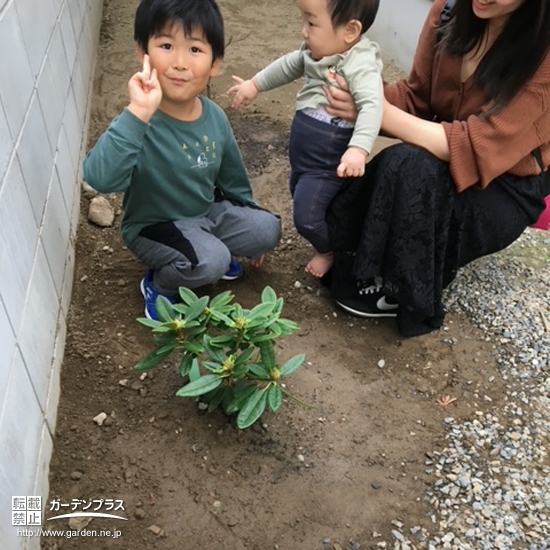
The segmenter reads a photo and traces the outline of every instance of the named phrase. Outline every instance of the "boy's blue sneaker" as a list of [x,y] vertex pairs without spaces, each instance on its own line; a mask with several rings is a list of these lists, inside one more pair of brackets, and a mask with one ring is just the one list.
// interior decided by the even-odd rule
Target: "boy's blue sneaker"
[[221,278],[222,280],[231,281],[235,280],[239,278],[243,275],[244,271],[240,263],[236,259],[232,259],[230,263],[229,270]]
[[[141,282],[140,285],[141,292],[145,300],[145,315],[148,319],[158,321],[158,317],[156,307],[156,298],[160,295],[153,282],[153,270],[148,270]],[[178,299],[174,296],[169,296],[163,295],[170,303],[175,304]]]

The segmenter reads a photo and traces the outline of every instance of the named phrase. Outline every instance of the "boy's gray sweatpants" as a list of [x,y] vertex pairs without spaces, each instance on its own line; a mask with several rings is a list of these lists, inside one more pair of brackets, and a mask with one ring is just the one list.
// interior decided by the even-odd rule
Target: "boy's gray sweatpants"
[[160,293],[166,295],[175,295],[180,286],[195,288],[218,281],[227,272],[232,256],[240,256],[255,259],[275,247],[281,236],[281,223],[278,217],[263,209],[235,205],[226,200],[214,203],[207,217],[167,222],[146,226],[128,248],[146,265],[154,271],[154,285]]

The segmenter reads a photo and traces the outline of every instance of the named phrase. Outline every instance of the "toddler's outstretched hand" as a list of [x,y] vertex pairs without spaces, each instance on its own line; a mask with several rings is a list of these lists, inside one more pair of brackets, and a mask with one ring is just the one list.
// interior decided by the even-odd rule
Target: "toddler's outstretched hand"
[[227,95],[235,95],[231,106],[233,109],[237,109],[242,105],[246,106],[252,103],[252,102],[260,92],[260,90],[254,79],[244,80],[236,76],[231,77],[236,84],[227,91]]
[[156,69],[151,70],[149,56],[144,54],[142,71],[138,72],[131,77],[128,84],[130,103],[128,110],[146,122],[149,122],[161,103],[162,97],[162,90],[158,81]]
[[364,175],[366,160],[368,155],[367,152],[360,148],[356,147],[349,147],[341,158],[341,162],[337,169],[337,175],[340,177],[359,177]]

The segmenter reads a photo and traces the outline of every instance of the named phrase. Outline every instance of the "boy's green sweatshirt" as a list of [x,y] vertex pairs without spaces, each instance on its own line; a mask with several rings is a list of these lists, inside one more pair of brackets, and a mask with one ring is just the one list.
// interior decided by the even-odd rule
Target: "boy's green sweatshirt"
[[225,198],[242,204],[253,205],[251,183],[244,166],[240,152],[226,115],[220,107],[208,99],[201,96],[203,111],[199,119],[191,122],[179,121],[158,110],[148,125],[125,109],[109,126],[83,161],[83,175],[86,182],[93,188],[102,193],[123,192],[124,215],[121,228],[123,240],[128,245],[136,238],[144,227],[161,222],[203,217],[208,213],[214,200],[214,188],[219,188]]

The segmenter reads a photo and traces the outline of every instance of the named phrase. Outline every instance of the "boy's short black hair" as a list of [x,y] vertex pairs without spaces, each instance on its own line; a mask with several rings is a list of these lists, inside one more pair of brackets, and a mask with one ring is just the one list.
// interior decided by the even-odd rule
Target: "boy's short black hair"
[[328,0],[328,9],[331,16],[331,21],[334,28],[345,25],[350,21],[354,19],[362,23],[362,33],[364,33],[372,26],[377,14],[379,6],[379,0]]
[[207,42],[211,45],[213,53],[213,60],[221,59],[224,55],[225,44],[223,19],[219,8],[215,0],[141,0],[136,12],[134,24],[134,39],[146,54],[149,39],[162,31],[168,25],[175,24],[182,24],[185,35],[189,35],[195,30],[202,31]]

